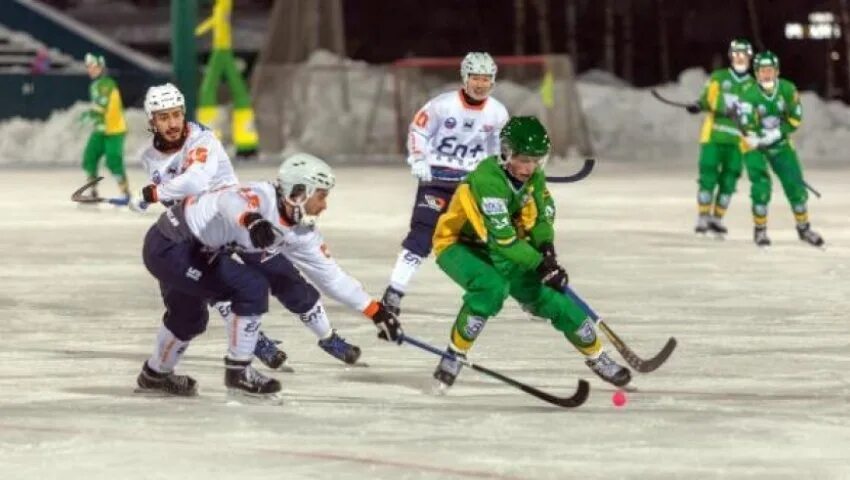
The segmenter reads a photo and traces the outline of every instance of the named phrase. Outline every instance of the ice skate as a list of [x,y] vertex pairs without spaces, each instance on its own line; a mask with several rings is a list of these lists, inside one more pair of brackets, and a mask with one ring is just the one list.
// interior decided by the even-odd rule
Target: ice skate
[[269,338],[261,331],[258,338],[254,351],[254,355],[269,369],[287,372],[293,372],[292,368],[285,364],[288,357],[286,353],[278,347],[279,341],[273,340]]
[[694,229],[694,232],[699,235],[705,235],[709,230],[709,226],[710,218],[708,214],[700,214],[697,221],[696,225]]
[[243,361],[233,360],[226,357],[224,359],[226,369],[224,381],[229,396],[234,397],[248,397],[256,399],[280,401],[279,393],[281,389],[281,385],[279,381],[270,377],[265,376],[256,370],[250,365],[250,361]]
[[146,361],[141,371],[137,378],[137,386],[136,393],[155,394],[179,396],[196,396],[198,393],[196,381],[187,375],[179,375],[172,373],[163,373],[157,372],[150,368]]
[[324,351],[347,364],[351,365],[356,364],[361,354],[360,348],[349,343],[334,330],[329,338],[319,340],[318,344]]
[[628,368],[622,366],[616,363],[604,350],[596,359],[592,359],[588,358],[585,363],[595,373],[601,378],[607,382],[619,387],[623,387],[629,383],[631,379],[631,374]]
[[810,228],[810,224],[807,223],[803,225],[799,225],[796,227],[799,239],[804,242],[816,247],[820,248],[824,247],[825,243],[822,237],[816,232]]
[[389,312],[398,317],[400,314],[400,304],[403,297],[404,293],[397,290],[388,285],[383,295],[381,302]]
[[727,227],[723,224],[722,217],[713,216],[709,218],[707,226],[709,231],[714,234],[716,238],[720,239],[724,239],[728,232]]
[[754,229],[754,241],[757,246],[763,248],[767,247],[771,245],[771,241],[767,235],[765,226],[756,226]]
[[438,394],[445,394],[455,381],[461,370],[464,365],[458,359],[466,360],[466,354],[455,351],[450,345],[447,350],[455,355],[455,357],[443,357],[434,372],[433,376],[436,381],[433,388],[433,393]]

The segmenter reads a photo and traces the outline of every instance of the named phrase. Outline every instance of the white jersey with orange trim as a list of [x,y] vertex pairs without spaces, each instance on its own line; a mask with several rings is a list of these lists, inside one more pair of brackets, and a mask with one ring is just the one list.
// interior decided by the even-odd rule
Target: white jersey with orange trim
[[500,153],[500,145],[499,134],[510,116],[503,104],[491,96],[479,105],[467,104],[460,89],[439,95],[427,103],[418,111],[410,125],[407,145],[409,157],[426,159],[431,167],[433,179],[456,181],[462,180],[468,172],[474,170],[478,163],[485,158]]
[[276,226],[280,235],[275,245],[265,251],[269,255],[282,254],[296,266],[314,285],[331,298],[362,313],[371,305],[372,299],[359,282],[343,270],[331,256],[322,236],[315,228],[289,224],[279,215],[275,187],[269,182],[253,182],[238,187],[209,193],[187,200],[185,210],[187,224],[194,235],[205,245],[212,248],[237,245],[243,252],[256,253],[264,251],[252,246],[247,228],[241,221],[246,213],[257,212]]
[[237,185],[238,181],[231,162],[221,143],[211,130],[193,122],[186,122],[189,132],[182,148],[176,152],[169,154],[161,152],[151,145],[142,152],[141,163],[151,182],[157,186],[156,192],[158,200],[166,203],[175,201],[210,190]]

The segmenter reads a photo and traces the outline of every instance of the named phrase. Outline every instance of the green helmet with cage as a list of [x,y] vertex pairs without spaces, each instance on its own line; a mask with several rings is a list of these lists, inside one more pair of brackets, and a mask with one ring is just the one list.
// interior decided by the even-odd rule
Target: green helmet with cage
[[535,116],[516,116],[510,118],[500,133],[502,161],[505,162],[515,155],[520,155],[538,158],[538,163],[542,165],[548,156],[551,146],[551,141],[543,124]]
[[[780,66],[780,62],[778,56],[770,50],[760,52],[754,57],[753,64],[753,68],[757,81],[761,87],[767,90],[772,90],[777,82]],[[759,73],[766,68],[772,68],[771,72]]]
[[742,38],[732,39],[729,46],[728,54],[733,70],[739,74],[744,74],[749,70],[750,64],[750,60],[753,55],[753,48],[748,40]]

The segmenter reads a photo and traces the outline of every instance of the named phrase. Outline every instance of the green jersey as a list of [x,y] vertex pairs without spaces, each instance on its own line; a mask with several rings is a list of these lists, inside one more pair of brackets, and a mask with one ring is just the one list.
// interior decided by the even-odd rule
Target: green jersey
[[495,155],[482,161],[458,187],[445,213],[439,218],[434,235],[434,248],[438,256],[449,246],[459,241],[480,246],[491,254],[500,255],[527,270],[535,269],[543,259],[538,249],[541,244],[553,242],[555,209],[554,202],[546,186],[545,174],[539,167],[528,181],[518,187],[513,184]]
[[123,106],[119,91],[116,82],[110,77],[102,75],[92,82],[90,86],[90,94],[92,105],[91,109],[87,113],[88,118],[93,122],[95,129],[109,135],[122,133],[126,132],[126,125],[123,114]]
[[741,93],[754,84],[753,78],[748,72],[740,75],[730,68],[715,70],[711,75],[698,102],[702,110],[708,112],[702,127],[700,137],[700,143],[738,144],[740,140],[740,132],[734,116]]
[[[785,145],[789,143],[789,136],[800,126],[802,119],[802,107],[796,87],[791,81],[779,78],[773,91],[768,93],[756,83],[742,93],[741,104],[740,122],[745,131],[761,135],[766,130],[778,129],[781,135],[780,139],[770,147]],[[744,142],[744,150],[750,150]]]

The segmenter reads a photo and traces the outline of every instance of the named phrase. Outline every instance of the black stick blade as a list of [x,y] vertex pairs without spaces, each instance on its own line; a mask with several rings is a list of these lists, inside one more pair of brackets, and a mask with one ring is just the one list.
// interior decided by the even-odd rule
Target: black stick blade
[[595,158],[587,158],[579,171],[572,175],[566,176],[546,176],[546,181],[554,183],[573,183],[584,179],[591,173],[595,165]]
[[480,372],[498,379],[523,391],[537,398],[557,406],[565,408],[574,408],[584,404],[588,397],[590,389],[589,384],[585,379],[578,379],[578,386],[576,391],[571,397],[559,397],[548,393],[518,381],[482,366],[476,364],[470,363],[470,367]]

